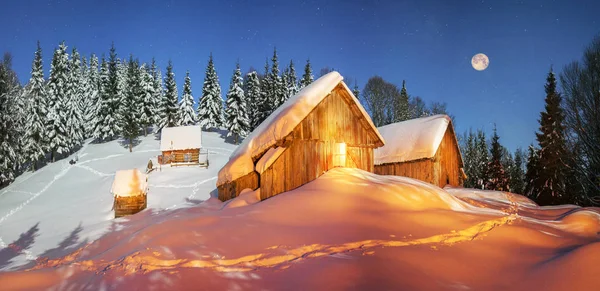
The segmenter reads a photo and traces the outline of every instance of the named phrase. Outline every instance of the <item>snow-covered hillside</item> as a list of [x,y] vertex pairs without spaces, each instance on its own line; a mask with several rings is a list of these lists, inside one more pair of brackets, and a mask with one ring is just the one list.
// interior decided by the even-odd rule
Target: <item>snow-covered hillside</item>
[[[140,143],[131,153],[117,141],[100,144],[86,144],[77,154],[80,160],[74,165],[69,165],[69,161],[72,157],[48,165],[33,173],[29,172],[17,178],[15,182],[4,189],[0,190],[0,270],[8,270],[27,263],[39,257],[63,255],[89,242],[114,229],[114,225],[128,220],[128,217],[114,220],[113,197],[110,191],[115,172],[119,170],[137,168],[145,172],[149,158],[159,155],[159,142],[154,135],[140,138]],[[224,141],[219,132],[203,132],[203,147],[209,150],[210,168],[190,167],[164,168],[149,174],[148,208],[145,212],[155,213],[163,210],[195,205],[209,198],[210,192],[214,189],[218,171],[225,163],[235,146]]]
[[239,197],[225,203],[212,198],[196,206],[156,212],[146,211],[124,220],[113,220],[108,233],[92,243],[74,248],[69,255],[40,260],[26,272],[0,273],[0,286],[7,289],[98,290],[166,290],[204,289],[209,290],[535,290],[597,290],[597,279],[600,275],[600,209],[571,206],[539,207],[523,196],[508,193],[462,189],[443,189],[409,178],[377,175],[355,169],[338,168],[328,172],[316,180],[297,189],[257,203],[256,192],[246,191]]

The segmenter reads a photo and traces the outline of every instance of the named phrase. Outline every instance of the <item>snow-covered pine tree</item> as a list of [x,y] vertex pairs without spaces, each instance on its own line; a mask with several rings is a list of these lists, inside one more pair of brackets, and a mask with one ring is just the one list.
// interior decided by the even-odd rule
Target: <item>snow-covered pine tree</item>
[[524,194],[524,169],[523,171],[524,165],[525,157],[523,152],[521,148],[519,148],[515,151],[514,158],[514,166],[509,173],[510,177],[510,186],[511,192],[520,194]]
[[288,67],[287,80],[287,97],[288,99],[293,96],[297,94],[299,92],[298,83],[298,82],[295,69],[294,64],[292,60],[290,60],[290,63]]
[[92,54],[90,57],[89,67],[83,69],[87,71],[86,75],[87,79],[87,92],[85,95],[83,104],[84,104],[83,110],[84,130],[85,134],[84,135],[86,138],[93,137],[95,126],[95,119],[98,112],[100,108],[99,89],[98,63],[98,59],[96,55]]
[[355,82],[354,86],[352,90],[353,95],[358,99],[360,100],[360,90],[357,84],[356,79]]
[[[122,86],[123,74],[118,71],[121,68],[120,61],[117,57],[116,50],[113,43],[112,43],[109,54],[108,67],[108,82],[105,91],[108,95],[108,100],[110,109],[109,113],[113,123],[105,123],[105,127],[109,127],[103,132],[115,134],[110,136],[106,136],[105,139],[111,140],[117,137],[121,130],[117,121],[121,119],[119,115],[120,113],[120,105],[122,98]],[[110,120],[104,120],[108,122]]]
[[80,55],[74,47],[72,51],[71,61],[69,67],[69,73],[67,88],[66,110],[67,110],[66,120],[67,142],[70,151],[74,149],[81,144],[83,137],[81,129],[82,129],[82,115],[80,109],[80,101],[82,97],[79,95],[81,92],[81,64]]
[[272,98],[270,96],[272,89],[272,81],[270,72],[270,68],[269,64],[268,59],[266,59],[263,76],[260,82],[260,89],[261,95],[257,102],[257,107],[258,109],[256,117],[257,122],[256,127],[263,121],[272,113],[273,109],[273,103],[271,103]]
[[485,189],[485,186],[488,179],[487,172],[488,174],[488,168],[490,157],[489,159],[488,146],[486,136],[484,130],[478,130],[476,142],[476,146],[475,165],[477,169],[476,173],[478,174],[477,179],[477,188],[481,189]]
[[207,67],[203,86],[202,97],[199,103],[198,110],[198,119],[202,127],[209,130],[213,128],[216,129],[224,125],[223,102],[221,95],[221,90],[213,61],[212,53],[211,53]]
[[509,181],[501,162],[502,158],[502,147],[499,142],[499,137],[497,133],[496,127],[495,126],[491,142],[491,159],[488,165],[487,174],[487,180],[485,188],[489,190],[504,191],[510,191],[509,186]]
[[409,97],[407,93],[405,80],[403,80],[402,86],[399,97],[396,101],[395,99],[394,107],[395,111],[395,118],[394,122],[398,122],[403,121],[410,119],[409,102]]
[[139,120],[140,114],[139,106],[141,102],[139,99],[143,96],[139,71],[139,65],[138,60],[134,61],[133,57],[131,54],[127,67],[127,74],[126,78],[127,82],[126,87],[125,96],[121,105],[121,125],[123,138],[128,141],[129,151],[132,152],[133,142],[138,136],[140,127]]
[[229,136],[233,135],[235,144],[238,144],[238,137],[245,137],[250,130],[250,126],[248,118],[247,108],[243,87],[243,81],[239,64],[237,62],[236,69],[232,77],[227,95],[226,120],[226,124]]
[[245,92],[248,108],[248,112],[250,128],[250,131],[252,131],[261,123],[260,116],[260,108],[259,106],[262,99],[261,91],[260,86],[260,82],[256,71],[253,71],[247,74],[247,81],[246,85],[247,91]]
[[270,102],[273,106],[269,113],[269,115],[285,102],[286,98],[286,91],[284,87],[278,64],[278,57],[277,52],[275,47],[274,49],[273,56],[271,60],[272,63],[270,75],[270,83],[271,81],[270,87],[271,91],[269,92],[269,96]]
[[141,127],[143,128],[144,136],[146,136],[148,132],[148,127],[154,123],[155,108],[155,104],[154,100],[155,96],[154,85],[154,80],[152,76],[150,71],[148,71],[145,63],[139,69],[138,73],[141,77],[140,76],[142,95],[141,102],[140,115],[139,122]]
[[82,138],[85,139],[89,137],[87,129],[88,127],[86,118],[89,108],[93,108],[92,99],[90,98],[91,92],[91,87],[89,77],[89,68],[87,60],[85,56],[81,56],[81,65],[80,82],[79,97],[80,95],[79,104],[79,108],[81,116],[81,122],[80,126],[81,128]]
[[68,94],[69,70],[69,65],[66,45],[63,41],[59,46],[59,48],[55,50],[52,61],[48,84],[48,105],[49,109],[47,129],[49,146],[49,150],[52,162],[56,161],[56,155],[67,153],[69,150],[69,140],[66,122]]
[[[127,76],[128,76],[128,61],[124,58],[122,60],[117,58],[117,80],[118,88],[117,92],[118,97],[117,110],[117,114],[119,114],[125,110],[127,110],[121,107],[126,103],[125,98],[127,98],[129,88],[127,88],[128,84]],[[121,117],[118,118],[121,119]]]
[[42,50],[38,41],[34,59],[32,65],[31,77],[28,84],[26,92],[29,103],[27,107],[27,116],[25,128],[25,146],[24,151],[26,159],[31,162],[31,170],[35,171],[37,164],[44,159],[46,151],[47,143],[46,139],[47,135],[46,131],[47,107],[46,101],[47,95],[43,69]]
[[304,69],[304,73],[301,80],[300,79],[299,88],[301,89],[307,86],[313,82],[313,77],[311,65],[309,59],[307,59],[306,64]]
[[16,74],[12,69],[12,58],[9,53],[5,53],[3,60],[0,64],[0,186],[3,186],[13,181],[15,177],[15,171],[19,162],[19,148],[18,129],[14,121],[15,117],[15,102],[18,94],[20,94],[20,87]]
[[473,130],[469,130],[468,134],[466,134],[466,139],[464,143],[464,148],[462,149],[464,164],[464,170],[467,178],[464,182],[464,187],[469,188],[475,188],[478,186],[479,172],[480,168],[477,163],[478,152],[477,151],[477,136]]
[[156,63],[153,57],[151,67],[151,74],[153,78],[154,96],[153,100],[154,108],[154,113],[153,124],[159,126],[162,120],[162,116],[164,115],[163,108],[164,108],[163,104],[163,94],[164,94],[163,90],[162,75],[161,71],[157,68]]
[[114,94],[112,94],[114,88],[110,78],[110,66],[103,55],[102,58],[99,80],[99,109],[94,122],[94,138],[100,141],[105,141],[114,139],[117,135],[120,129],[116,118],[117,116],[114,103],[117,101],[113,98]]
[[541,187],[537,184],[540,180],[539,179],[539,172],[538,174],[539,166],[539,149],[535,148],[533,144],[529,146],[525,177],[525,188],[523,194],[533,199],[537,196]]
[[288,78],[289,72],[289,68],[287,67],[283,70],[281,78],[281,84],[283,91],[284,92],[282,96],[279,97],[283,98],[279,101],[280,105],[284,103],[285,103],[290,96],[288,95],[289,93]]
[[568,161],[568,153],[565,138],[564,113],[561,107],[562,97],[556,90],[556,79],[554,73],[551,68],[548,74],[545,89],[546,96],[545,101],[545,111],[541,112],[540,121],[540,129],[536,136],[539,144],[538,177],[539,181],[534,183],[541,186],[539,191],[535,197],[535,201],[540,205],[553,205],[569,203],[573,203],[572,198],[565,187],[568,168],[566,161]]
[[160,128],[168,127],[173,127],[178,125],[178,95],[177,88],[175,80],[175,76],[173,70],[172,62],[169,60],[166,73],[165,82],[165,88],[163,100],[163,119]]
[[179,125],[183,126],[187,126],[192,125],[196,123],[196,119],[194,107],[195,103],[193,95],[192,97],[191,80],[189,74],[187,70],[186,75],[184,82],[183,92],[181,100],[179,104]]

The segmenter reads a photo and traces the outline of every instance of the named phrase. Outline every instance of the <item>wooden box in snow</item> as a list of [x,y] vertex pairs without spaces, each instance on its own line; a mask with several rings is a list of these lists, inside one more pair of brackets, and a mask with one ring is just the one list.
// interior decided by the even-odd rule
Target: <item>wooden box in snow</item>
[[384,142],[367,113],[343,81],[342,76],[336,72],[332,72],[315,81],[285,102],[254,130],[235,151],[226,165],[220,170],[217,185],[220,200],[225,201],[238,196],[242,190],[248,188],[254,190],[260,188],[261,200],[299,187],[317,178],[327,171],[335,167],[351,167],[373,172],[373,149],[383,146]]
[[162,129],[161,136],[160,149],[162,153],[161,164],[188,164],[192,165],[200,163],[200,149],[202,146],[202,136],[201,126],[182,126],[178,127],[167,127]]
[[387,125],[377,128],[386,141],[386,145],[375,150],[375,174],[404,176],[424,181],[442,187],[447,185],[456,186],[462,186],[464,180],[463,161],[450,118],[445,115],[435,115]]
[[114,181],[111,190],[114,197],[114,203],[113,207],[115,212],[115,218],[121,217],[127,215],[131,215],[139,212],[147,207],[147,176],[137,169],[133,169],[131,170],[122,170],[116,172]]

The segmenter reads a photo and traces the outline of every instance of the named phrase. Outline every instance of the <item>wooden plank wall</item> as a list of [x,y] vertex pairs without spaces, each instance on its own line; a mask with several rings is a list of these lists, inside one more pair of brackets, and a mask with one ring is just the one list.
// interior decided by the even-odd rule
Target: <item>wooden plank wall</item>
[[446,131],[438,149],[435,155],[432,159],[424,159],[400,163],[392,163],[381,165],[375,165],[374,173],[382,175],[392,175],[409,177],[417,179],[442,187],[448,184],[454,186],[462,186],[462,181],[460,178],[460,163],[459,161],[460,155],[453,132],[451,129]]
[[241,191],[247,188],[254,190],[258,189],[259,185],[259,180],[257,172],[254,171],[233,181],[228,183],[226,183],[217,187],[218,191],[218,198],[222,201],[226,201],[234,198],[238,196]]
[[441,188],[447,184],[454,186],[462,186],[462,179],[460,179],[460,160],[459,162],[460,155],[454,134],[450,126],[444,135],[444,136],[436,154],[436,159],[439,160],[440,175],[438,184]]
[[403,176],[412,178],[427,182],[433,184],[437,185],[436,174],[434,169],[436,165],[432,159],[422,159],[418,160],[401,163],[391,163],[380,165],[374,165],[374,173],[381,175],[388,175]]
[[342,87],[338,87],[319,104],[293,131],[290,136],[292,141],[288,148],[265,172],[260,175],[261,201],[283,192],[291,190],[303,185],[317,178],[324,173],[334,167],[333,162],[333,152],[336,143],[346,143],[346,167],[358,168],[373,172],[373,149],[379,141],[370,128],[365,126],[364,122],[359,122],[358,117],[359,112],[348,98],[354,98],[346,93]]

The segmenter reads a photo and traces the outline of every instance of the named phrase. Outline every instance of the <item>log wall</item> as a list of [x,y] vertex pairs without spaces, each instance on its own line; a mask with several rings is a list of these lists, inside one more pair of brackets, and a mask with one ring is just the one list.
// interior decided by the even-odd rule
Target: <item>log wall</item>
[[237,197],[242,190],[247,189],[256,190],[259,186],[259,178],[257,172],[254,171],[233,181],[228,183],[223,184],[217,187],[218,193],[218,198],[222,201],[226,201]]

